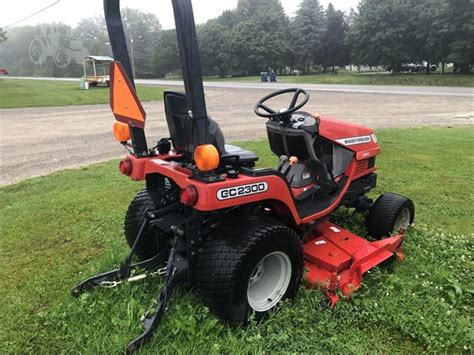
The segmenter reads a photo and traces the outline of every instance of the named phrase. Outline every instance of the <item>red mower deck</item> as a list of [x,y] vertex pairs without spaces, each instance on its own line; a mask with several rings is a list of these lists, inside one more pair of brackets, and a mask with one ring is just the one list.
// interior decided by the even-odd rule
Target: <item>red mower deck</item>
[[313,288],[318,287],[322,289],[330,300],[330,307],[334,307],[339,299],[336,291],[341,290],[343,295],[349,298],[352,292],[360,287],[363,274],[396,254],[398,258],[403,259],[401,245],[403,238],[403,233],[396,234],[391,237],[374,242],[370,242],[330,222],[326,221],[321,223],[313,234],[304,245],[305,267],[305,278],[307,282],[307,288]]

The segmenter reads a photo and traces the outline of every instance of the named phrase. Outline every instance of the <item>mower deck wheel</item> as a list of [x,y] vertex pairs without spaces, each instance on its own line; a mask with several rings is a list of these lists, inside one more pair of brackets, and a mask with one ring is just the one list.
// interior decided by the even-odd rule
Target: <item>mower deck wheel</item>
[[401,229],[405,230],[413,223],[415,212],[414,203],[409,199],[400,195],[392,193],[385,193],[378,198],[370,209],[367,218],[367,227],[369,234],[373,237],[378,239],[389,236],[391,234],[397,232]]
[[303,268],[303,255],[301,242],[297,234],[291,229],[271,219],[243,214],[238,214],[225,219],[203,246],[196,265],[195,276],[195,287],[200,298],[219,316],[235,326],[246,322],[250,313],[254,311],[257,320],[261,319],[283,299],[294,297],[301,280]]

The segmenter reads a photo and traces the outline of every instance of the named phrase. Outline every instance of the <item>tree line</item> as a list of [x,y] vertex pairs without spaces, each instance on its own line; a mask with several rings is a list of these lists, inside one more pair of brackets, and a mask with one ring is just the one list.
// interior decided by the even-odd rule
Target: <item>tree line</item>
[[1,43],[5,41],[6,41],[7,37],[6,38],[6,33],[3,29],[3,28],[0,27],[0,43]]
[[[204,75],[229,76],[255,75],[270,68],[282,73],[292,73],[297,70],[303,73],[325,72],[348,64],[374,66],[382,66],[396,73],[400,72],[404,64],[425,62],[428,73],[432,63],[454,63],[455,72],[469,73],[474,62],[474,2],[467,0],[361,0],[357,9],[347,13],[337,10],[331,3],[324,9],[318,0],[302,0],[293,17],[287,16],[279,0],[239,0],[235,9],[225,11],[218,17],[197,26],[197,30]],[[170,73],[179,74],[180,64],[175,30],[163,30],[156,16],[133,9],[125,8],[123,15],[129,51],[133,48],[135,71],[138,77],[162,77]],[[52,75],[57,76],[80,75],[81,69],[78,64],[59,69],[45,62],[40,68],[28,59],[28,46],[32,39],[39,31],[39,26],[26,26],[8,29],[7,40],[4,32],[0,30],[0,65],[7,65],[16,75]],[[82,19],[73,30],[73,36],[80,38],[91,55],[110,55],[110,46],[103,16]]]

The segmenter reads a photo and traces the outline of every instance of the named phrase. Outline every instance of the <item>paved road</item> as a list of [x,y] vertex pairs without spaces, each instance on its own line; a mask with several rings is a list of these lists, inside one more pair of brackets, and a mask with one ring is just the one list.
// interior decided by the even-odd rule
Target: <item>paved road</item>
[[[238,89],[247,89],[276,90],[296,86],[309,91],[326,92],[368,93],[378,94],[401,95],[447,96],[474,97],[474,88],[458,87],[412,86],[386,86],[364,85],[345,85],[286,83],[271,83],[251,82],[229,81],[204,81],[205,88]],[[174,86],[183,86],[182,81],[151,79],[137,79],[136,84],[164,86],[167,87]],[[12,77],[10,78],[22,79],[45,80],[74,81],[79,81],[75,78],[49,78],[27,77]]]
[[[0,110],[0,152],[1,162],[0,185],[12,183],[29,177],[46,174],[58,170],[75,167],[119,157],[124,155],[124,149],[112,138],[111,127],[114,120],[108,105],[10,109]],[[473,97],[447,95],[441,96],[358,93],[316,91],[311,93],[311,99],[305,109],[310,112],[316,112],[367,125],[376,128],[436,125],[461,125],[472,124],[474,117]],[[264,121],[253,114],[253,107],[256,101],[273,90],[268,86],[264,89],[245,89],[211,88],[206,89],[206,96],[210,115],[219,122],[228,141],[247,140],[266,137]],[[146,132],[150,145],[160,137],[168,135],[162,102],[146,102],[144,107],[148,114]],[[273,107],[280,108],[288,105],[289,97],[273,102]]]

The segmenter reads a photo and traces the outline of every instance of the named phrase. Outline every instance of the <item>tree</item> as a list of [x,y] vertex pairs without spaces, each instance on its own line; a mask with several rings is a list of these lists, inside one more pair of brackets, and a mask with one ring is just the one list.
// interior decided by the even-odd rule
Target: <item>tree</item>
[[3,28],[0,27],[0,43],[1,43],[7,40],[6,33],[3,29]]
[[166,30],[161,32],[158,46],[155,49],[152,62],[154,72],[160,77],[164,77],[168,73],[182,69],[181,68],[176,32],[174,28],[170,30]]
[[24,26],[22,27],[17,27],[9,28],[8,36],[8,40],[0,44],[0,60],[1,66],[7,66],[11,74],[18,75],[24,75],[41,74],[39,73],[34,73],[34,65],[31,61],[29,55],[29,47],[32,40],[36,34],[40,32],[40,26]]
[[[201,60],[205,74],[216,74],[224,76],[230,73],[240,75],[255,74],[270,67],[277,69],[287,65],[291,51],[289,21],[279,0],[239,0],[236,9],[224,11],[219,17],[197,27],[197,31]],[[159,45],[154,54],[154,67],[158,70],[162,71],[161,75],[180,69],[175,30],[162,32]]]
[[283,67],[288,63],[288,59],[291,51],[290,46],[290,32],[289,21],[279,0],[239,0],[235,12],[236,24],[230,29],[228,38],[229,38],[228,48],[230,48],[230,55],[233,71],[238,74],[256,74],[261,71],[270,67],[276,70]]
[[217,69],[220,77],[225,77],[225,76],[230,68],[230,48],[228,47],[229,41],[229,31],[226,27],[215,20],[210,20],[204,25],[198,26],[197,33],[199,42],[200,56],[204,71],[212,72]]
[[332,71],[334,74],[335,66],[340,66],[348,64],[350,56],[348,48],[345,41],[348,30],[348,26],[344,17],[344,13],[340,11],[336,11],[331,3],[329,3],[326,13],[326,27],[322,36],[321,63],[325,72],[328,67],[332,67]]
[[[160,22],[154,14],[146,13],[140,11],[136,9],[126,8],[122,10],[122,16],[127,43],[129,55],[132,56],[132,45],[133,47],[133,58],[135,74],[142,77],[157,75],[153,62],[154,50],[158,45],[161,28]],[[106,25],[103,16],[96,16],[82,19],[78,24],[75,30],[75,34],[83,40],[83,44],[93,55],[111,55],[111,51],[109,41]]]
[[351,7],[349,11],[349,14],[347,15],[346,22],[349,28],[353,28],[352,27],[354,24],[356,17],[357,19],[358,13],[354,10],[355,9]]
[[349,53],[349,62],[352,72],[352,65],[354,64],[353,51],[352,49],[354,45],[353,41],[354,37],[353,38],[352,33],[354,30],[354,24],[358,15],[358,13],[353,9],[355,8],[350,8],[349,14],[348,14],[346,18],[347,30],[344,41],[345,44]]
[[236,25],[238,21],[238,20],[235,8],[234,10],[227,10],[223,11],[223,13],[215,19],[217,23],[229,29]]
[[431,63],[437,63],[446,61],[449,50],[448,44],[446,42],[446,33],[443,15],[446,4],[442,1],[438,0],[411,0],[413,11],[413,19],[416,29],[413,34],[414,42],[413,47],[412,60],[420,62],[427,61],[426,69],[426,73],[430,73]]
[[395,73],[400,72],[401,64],[413,59],[416,45],[415,46],[416,23],[414,19],[414,9],[412,5],[409,1],[390,0],[362,0],[359,6],[359,16],[355,19],[350,41],[352,45],[352,50],[356,64],[363,64],[372,66],[379,65],[388,65]]
[[323,9],[318,0],[303,0],[296,11],[296,15],[291,24],[292,32],[292,50],[294,54],[294,60],[296,65],[306,73],[310,70],[312,65],[320,64],[322,58],[321,54],[322,38],[324,33],[325,23],[325,19]]
[[445,20],[446,41],[448,45],[449,51],[448,59],[453,62],[454,62],[456,71],[463,73],[470,73],[470,65],[474,64],[474,46],[473,42],[474,34],[474,3],[469,0],[447,0],[447,4],[443,16]]
[[84,45],[89,51],[93,55],[111,55],[111,50],[109,42],[107,30],[104,18],[103,16],[96,16],[94,17],[85,18],[80,20],[74,32],[76,36],[82,39]]
[[136,9],[126,8],[122,10],[122,16],[130,57],[132,54],[132,45],[133,47],[133,60],[136,76],[147,77],[153,76],[159,74],[153,71],[157,68],[153,65],[153,57],[155,49],[158,47],[161,29],[161,25],[158,19],[154,14],[142,12]]

